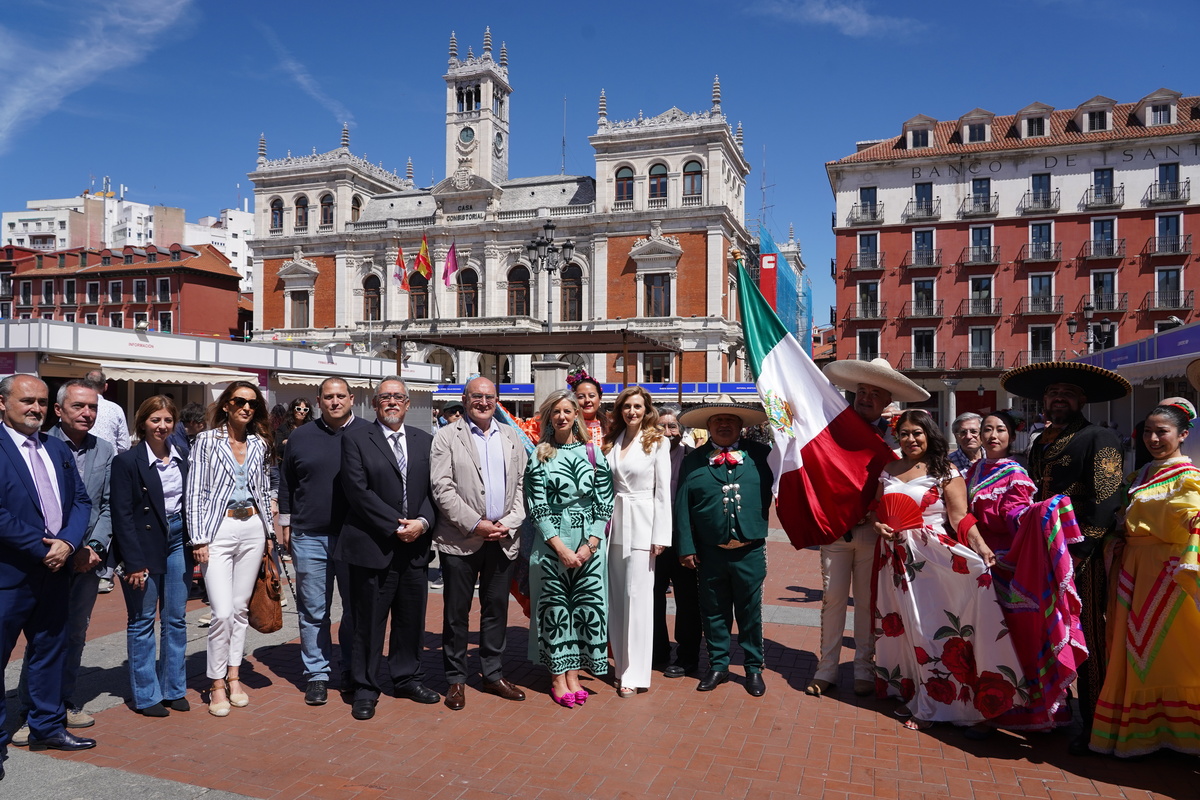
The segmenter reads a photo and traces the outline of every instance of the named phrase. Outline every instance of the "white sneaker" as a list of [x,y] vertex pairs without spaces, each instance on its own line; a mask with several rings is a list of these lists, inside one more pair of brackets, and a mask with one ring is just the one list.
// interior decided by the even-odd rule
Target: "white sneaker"
[[210,611],[205,613],[198,619],[197,623],[199,627],[210,627],[212,620],[212,612]]
[[11,743],[18,746],[27,746],[30,738],[30,730],[28,724],[22,724],[19,729],[12,734]]

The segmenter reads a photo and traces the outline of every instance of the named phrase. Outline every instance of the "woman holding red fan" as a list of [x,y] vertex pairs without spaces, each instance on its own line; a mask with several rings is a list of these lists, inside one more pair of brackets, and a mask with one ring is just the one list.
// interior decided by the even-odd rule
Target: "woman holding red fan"
[[989,569],[996,559],[974,525],[968,524],[964,544],[951,534],[968,518],[966,483],[948,459],[948,443],[927,412],[913,408],[900,414],[895,425],[902,458],[888,465],[881,476],[875,526],[880,536],[876,580],[876,694],[897,697],[906,705],[896,713],[907,718],[905,726],[916,731],[939,721],[971,726],[1005,713],[1019,700],[1020,667],[996,600]]

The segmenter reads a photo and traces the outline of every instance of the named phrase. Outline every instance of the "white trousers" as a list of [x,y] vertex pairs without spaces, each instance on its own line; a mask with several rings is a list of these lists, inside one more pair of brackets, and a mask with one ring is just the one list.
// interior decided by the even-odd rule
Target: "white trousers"
[[202,568],[212,614],[207,643],[207,676],[213,680],[225,678],[229,667],[241,666],[243,658],[248,618],[248,604],[259,570],[266,541],[262,519],[257,515],[244,520],[225,517],[209,547],[209,560]]
[[617,685],[633,688],[646,688],[650,686],[653,649],[653,610],[654,558],[648,550],[631,550],[628,558],[622,558],[621,546],[614,544],[608,548],[609,608],[609,639],[613,654]]
[[823,603],[821,611],[821,651],[814,677],[836,683],[850,591],[853,586],[855,655],[853,675],[855,680],[874,680],[874,625],[872,604],[873,564],[878,535],[871,526],[855,526],[851,542],[841,538],[820,548],[823,583]]

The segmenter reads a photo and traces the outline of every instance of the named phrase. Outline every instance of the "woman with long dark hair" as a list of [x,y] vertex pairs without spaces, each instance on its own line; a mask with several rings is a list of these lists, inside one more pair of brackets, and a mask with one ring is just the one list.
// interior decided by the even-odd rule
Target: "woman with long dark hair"
[[[133,427],[141,442],[112,460],[110,494],[114,550],[123,570],[123,592],[127,610],[127,649],[134,710],[147,717],[166,717],[172,711],[188,711],[185,662],[187,639],[186,606],[191,580],[190,561],[186,554],[183,503],[188,464],[169,442],[178,416],[172,399],[160,394],[145,400],[137,410]],[[155,618],[161,622],[161,653],[155,635]]]
[[195,559],[201,564],[212,612],[207,651],[207,675],[213,680],[208,711],[215,716],[227,716],[231,706],[242,707],[250,702],[238,679],[248,621],[248,603],[259,569],[271,524],[268,469],[273,449],[265,401],[257,386],[241,380],[229,384],[212,407],[210,429],[198,435],[190,457],[186,502],[187,522]]
[[287,409],[278,427],[274,428],[275,456],[276,463],[282,463],[284,457],[288,439],[294,430],[314,419],[311,402],[305,398],[295,398],[288,404]]
[[912,408],[897,416],[896,434],[901,454],[881,475],[874,524],[881,538],[876,563],[876,688],[878,696],[897,696],[906,706],[897,713],[908,718],[904,726],[917,730],[939,721],[971,726],[1010,710],[1016,697],[1019,665],[1010,640],[1001,634],[1005,625],[995,597],[989,570],[996,558],[976,534],[970,547],[951,535],[967,516],[966,483],[948,459],[948,442],[926,411]]
[[609,416],[601,407],[603,390],[599,382],[582,369],[568,377],[567,382],[579,407],[579,411],[585,428],[593,445],[601,447],[611,424]]

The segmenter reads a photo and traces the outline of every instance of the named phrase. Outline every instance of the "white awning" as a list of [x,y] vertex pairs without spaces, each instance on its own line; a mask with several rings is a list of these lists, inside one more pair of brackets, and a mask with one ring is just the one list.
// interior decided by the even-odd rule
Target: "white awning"
[[[373,389],[379,379],[351,378],[343,376],[320,374],[274,373],[273,377],[279,384],[289,386],[318,386],[329,377],[337,377],[346,381],[351,389]],[[407,386],[410,392],[430,393],[434,390],[432,386],[414,383]]]
[[1198,357],[1195,353],[1188,355],[1133,363],[1116,367],[1115,371],[1135,385],[1140,385],[1150,380],[1156,380],[1169,377],[1182,377],[1186,375],[1187,366]]
[[43,376],[65,378],[82,377],[88,370],[101,369],[108,379],[147,383],[172,384],[221,384],[242,380],[258,385],[259,377],[256,373],[225,369],[200,365],[185,365],[119,360],[97,360],[78,358],[51,357],[39,366],[39,371]]

